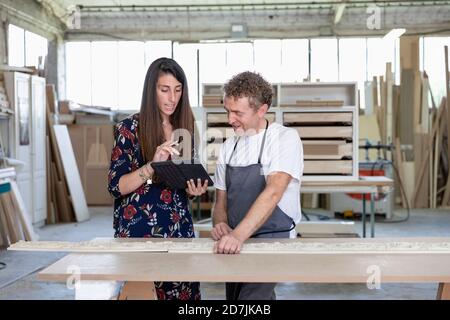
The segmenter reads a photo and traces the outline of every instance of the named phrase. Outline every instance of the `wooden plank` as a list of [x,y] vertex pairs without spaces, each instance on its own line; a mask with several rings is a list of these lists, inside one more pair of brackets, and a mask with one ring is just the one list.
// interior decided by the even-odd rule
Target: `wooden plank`
[[400,69],[406,69],[419,70],[419,65],[420,67],[419,60],[420,54],[419,43],[420,39],[419,36],[407,36],[403,35],[405,36],[400,37]]
[[334,159],[338,160],[344,157],[351,157],[353,152],[353,147],[352,143],[348,143],[344,140],[303,140],[303,147],[304,159]]
[[337,122],[352,123],[353,119],[353,114],[350,112],[303,112],[299,113],[283,113],[283,121],[285,124],[294,123],[325,123],[330,122],[335,123]]
[[[447,117],[447,152],[448,150],[447,157],[447,163],[450,163],[450,102],[449,73],[448,50],[448,46],[444,46],[445,58],[445,69],[446,91],[446,95],[447,99],[446,103]],[[447,180],[445,192],[443,198],[442,205],[444,206],[448,205],[450,198],[450,169],[447,178]]]
[[[377,119],[375,114],[368,115],[360,115],[358,121],[359,125],[358,129],[359,141],[359,145],[365,145],[367,140],[371,145],[381,142],[380,131]],[[376,161],[378,157],[378,152],[374,149],[369,149],[368,156],[370,161]],[[367,156],[367,152],[363,149],[359,149],[359,160],[366,160]]]
[[[386,108],[385,120],[386,126],[386,144],[393,144],[393,94],[394,76],[392,70],[391,64],[390,62],[386,64],[386,75],[385,73],[386,81],[386,87],[385,92],[386,98],[385,102],[386,102],[385,108]],[[392,153],[385,150],[383,150],[387,159],[392,162]]]
[[71,206],[68,199],[67,195],[68,194],[64,192],[65,184],[57,179],[56,171],[56,167],[54,163],[52,163],[52,172],[53,170],[52,176],[53,180],[52,185],[54,189],[52,193],[54,194],[56,214],[55,215],[55,222],[72,222]]
[[[431,149],[432,143],[430,143],[429,134],[425,133],[415,133],[415,146],[416,150],[415,163],[415,180],[416,178],[415,187],[415,192],[413,196],[414,202],[414,208],[429,208],[429,169],[430,163],[428,158],[431,153],[432,147]],[[418,175],[422,174],[418,170],[422,169],[423,168],[422,178],[420,184],[418,181]],[[419,169],[419,165],[417,164],[422,164]]]
[[50,139],[48,135],[46,137],[46,174],[47,202],[47,215],[46,224],[53,224],[57,221],[55,221],[54,198],[53,178],[52,177],[53,173],[51,168],[50,143]]
[[352,174],[352,164],[353,164],[352,160],[329,161],[325,160],[326,161],[314,160],[304,160],[304,174],[343,174],[345,175]]
[[379,106],[378,97],[378,88],[377,77],[375,76],[373,76],[372,83],[372,87],[373,93],[372,91],[373,104],[373,108],[375,111],[375,108]]
[[4,212],[3,206],[0,198],[0,235],[2,239],[2,245],[4,246],[8,246],[11,244],[10,237],[10,232],[8,226],[8,224],[6,218],[6,212]]
[[9,195],[5,194],[0,194],[0,204],[2,207],[6,222],[6,225],[9,232],[9,235],[10,243],[15,243],[22,239],[19,228],[18,223],[18,222],[14,213],[14,210],[11,205],[9,201]]
[[[38,279],[50,281],[65,281],[73,275],[68,266],[77,265],[83,270],[80,280],[146,281],[178,281],[231,282],[235,281],[254,282],[268,281],[279,282],[318,282],[367,283],[367,267],[383,261],[383,283],[388,282],[450,282],[450,256],[447,252],[430,254],[418,253],[407,253],[403,251],[378,253],[373,251],[364,253],[340,254],[333,250],[335,247],[354,248],[369,247],[386,244],[390,241],[416,243],[421,239],[413,238],[380,239],[337,238],[329,239],[282,239],[284,243],[300,243],[308,247],[320,245],[325,250],[319,250],[320,254],[253,253],[230,256],[206,253],[191,255],[187,253],[119,253],[113,254],[95,253],[89,254],[77,253],[69,254],[39,273]],[[195,242],[209,242],[213,246],[213,239],[195,239]],[[447,240],[433,238],[425,241],[433,243]],[[279,242],[280,240],[264,239],[265,242]],[[259,242],[249,240],[243,245],[254,243]],[[183,264],[183,273],[178,269]],[[285,272],[279,272],[280,268]]]
[[34,232],[32,224],[30,218],[29,214],[27,213],[25,205],[16,182],[14,181],[10,181],[11,187],[11,193],[10,191],[11,198],[22,226],[23,231],[25,236],[25,240],[30,241],[34,241],[39,239],[38,235]]
[[82,186],[80,176],[73,151],[67,126],[63,125],[54,125],[53,127],[59,151],[61,156],[65,174],[66,176],[69,189],[76,219],[79,222],[89,219],[89,213],[84,192]]
[[351,126],[314,126],[310,127],[306,126],[301,126],[297,127],[290,127],[296,129],[299,134],[300,138],[343,138],[352,139],[353,129]]
[[[446,100],[444,96],[441,102],[441,105],[439,106],[438,113],[434,122],[433,125],[430,137],[425,143],[426,148],[424,152],[425,156],[425,160],[429,158],[429,154],[432,152],[433,140],[435,136],[439,140],[437,133],[440,126],[441,119],[444,117],[445,111]],[[413,198],[417,197],[420,191],[420,187],[424,178],[428,161],[422,161],[418,173],[416,176],[416,184],[414,192],[412,196]],[[420,151],[419,155],[423,153]]]
[[[394,159],[394,163],[396,166],[398,172],[396,174],[399,181],[399,185],[403,185],[405,189],[405,178],[403,162],[401,154],[401,147],[399,138],[397,137],[394,143],[395,150],[394,155],[395,153]],[[410,202],[409,202],[406,194],[406,190],[402,190],[400,187],[400,194],[402,199],[402,203],[404,208],[410,208]]]
[[380,76],[380,104],[378,120],[379,120],[379,124],[381,132],[381,139],[383,144],[387,144],[386,137],[386,133],[387,135],[386,128],[386,81],[384,80],[384,76]]
[[55,89],[55,85],[53,84],[48,84],[46,85],[46,89],[47,105],[50,112],[51,113],[56,113],[57,111],[58,102]]
[[412,204],[413,194],[415,188],[414,169],[414,161],[402,161],[404,176],[404,181],[403,179],[404,184],[404,187],[406,195],[406,197],[409,201],[410,206]]
[[[414,74],[413,70],[408,69],[404,69],[401,76],[402,80],[400,92],[400,109],[398,113],[400,116],[399,137],[402,145],[413,145],[414,141],[414,112],[413,108],[414,104],[414,95],[412,94],[414,91]],[[407,159],[409,162],[412,158],[408,153]]]

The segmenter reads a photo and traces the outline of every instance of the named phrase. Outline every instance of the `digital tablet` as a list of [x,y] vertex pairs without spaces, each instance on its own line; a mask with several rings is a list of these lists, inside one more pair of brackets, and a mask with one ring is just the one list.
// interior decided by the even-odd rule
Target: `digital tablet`
[[195,180],[195,184],[197,184],[197,179],[201,179],[202,185],[206,179],[208,182],[208,186],[212,186],[214,184],[202,164],[196,163],[175,163],[172,161],[162,161],[160,162],[152,162],[151,165],[155,172],[157,174],[161,181],[165,183],[170,187],[174,189],[183,189],[187,188],[187,181],[191,179]]

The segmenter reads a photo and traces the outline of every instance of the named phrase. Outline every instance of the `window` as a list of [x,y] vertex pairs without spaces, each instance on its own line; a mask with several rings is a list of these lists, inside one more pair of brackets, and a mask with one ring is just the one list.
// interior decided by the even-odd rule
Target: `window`
[[91,53],[91,42],[66,42],[66,93],[67,99],[72,100],[78,103],[88,105],[92,105],[92,100]]
[[159,58],[164,57],[172,58],[172,42],[170,41],[148,41],[146,42],[145,43],[145,64],[146,68],[144,69],[148,69],[148,68],[153,61]]
[[300,82],[304,79],[308,77],[309,73],[309,40],[305,39],[299,40],[287,40],[281,40],[281,82]]
[[118,46],[117,42],[103,41],[92,42],[91,49],[91,56],[92,61],[91,65],[92,79],[92,104],[96,106],[111,106],[116,107],[118,102]]
[[226,79],[229,80],[233,76],[238,73],[246,71],[254,71],[254,52],[252,43],[227,43],[226,58],[226,62],[227,70]]
[[[200,106],[202,83],[224,83],[238,73],[245,71],[255,71],[260,73],[271,83],[301,82],[310,75],[311,81],[334,82],[338,81],[357,82],[360,94],[361,107],[364,107],[364,81],[371,81],[373,76],[385,75],[386,62],[391,62],[396,75],[397,83],[399,78],[399,49],[398,40],[387,42],[379,38],[356,38],[326,39],[313,39],[257,40],[250,42],[179,43],[168,41],[111,41],[71,42],[66,43],[66,52],[67,98],[83,104],[107,106],[114,108],[139,110],[144,79],[149,65],[156,59],[162,57],[173,57],[185,71],[188,83],[190,102],[192,106]],[[448,38],[427,38],[423,42],[425,58],[423,64],[430,76],[430,83],[437,93],[442,92],[443,62],[443,44]],[[24,50],[16,40],[9,50],[19,53],[14,57],[20,65],[20,53]],[[11,26],[11,39],[25,37],[22,29]],[[35,52],[42,51],[42,47],[35,45]],[[436,58],[432,52],[442,55],[442,58]]]
[[199,106],[200,104],[198,90],[198,83],[197,60],[197,44],[182,44],[176,43],[173,48],[174,52],[174,58],[180,65],[183,69],[185,73],[187,79],[188,85],[189,98],[191,106]]
[[277,83],[281,81],[281,63],[282,59],[281,40],[255,40],[254,43],[255,71],[259,73],[268,81],[272,83]]
[[338,81],[338,62],[337,43],[337,39],[311,39],[311,81],[321,80],[321,82],[334,82]]
[[366,80],[367,71],[366,58],[366,39],[362,38],[349,38],[347,39],[339,39],[339,81],[347,82],[354,81],[358,82],[358,87],[361,107],[365,106],[364,84]]
[[373,80],[373,76],[378,76],[385,75],[386,71],[386,63],[391,61],[392,65],[392,70],[396,75],[396,81],[398,84],[399,74],[399,40],[397,39],[393,41],[386,41],[381,38],[367,38],[367,76],[369,81]]
[[36,68],[40,65],[39,61],[41,58],[41,65],[43,65],[45,60],[44,60],[47,55],[48,49],[48,44],[47,39],[41,36],[31,32],[25,30],[25,66],[35,66]]
[[427,72],[429,78],[429,82],[435,103],[438,107],[441,101],[442,97],[446,96],[445,80],[445,61],[444,46],[446,45],[450,47],[450,37],[423,37],[423,70]]
[[122,41],[118,43],[118,102],[117,104],[119,109],[127,109],[140,108],[142,96],[144,80],[146,73],[144,51],[144,42],[131,41],[127,42]]
[[9,24],[8,29],[8,65],[19,67],[30,66],[39,67],[39,59],[41,59],[41,65],[43,66],[48,50],[48,43],[47,39],[37,34],[25,30],[12,24]]
[[24,29],[18,27],[14,25],[10,24],[8,30],[8,46],[9,50],[8,55],[8,64],[12,66],[23,67],[25,64],[25,35]]
[[200,60],[199,74],[200,78],[200,96],[204,95],[203,94],[202,89],[202,83],[224,83],[227,79],[226,52],[228,46],[224,43],[206,43],[199,46],[200,50],[199,54]]

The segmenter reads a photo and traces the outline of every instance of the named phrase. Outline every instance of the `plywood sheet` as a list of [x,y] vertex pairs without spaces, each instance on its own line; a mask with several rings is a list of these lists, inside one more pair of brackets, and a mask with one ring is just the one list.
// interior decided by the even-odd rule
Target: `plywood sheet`
[[[38,274],[39,279],[53,281],[66,281],[72,274],[67,266],[76,265],[82,269],[81,280],[149,281],[194,281],[217,282],[303,282],[332,283],[366,283],[369,267],[374,265],[380,268],[383,283],[390,282],[450,282],[450,256],[448,252],[414,251],[421,246],[416,246],[415,242],[439,243],[448,242],[450,238],[401,238],[365,239],[351,238],[345,239],[337,238],[335,239],[322,239],[318,242],[317,239],[259,239],[263,241],[249,241],[248,243],[260,244],[264,242],[300,243],[308,247],[314,247],[319,243],[328,248],[357,248],[368,243],[370,247],[386,248],[387,243],[396,248],[396,242],[404,242],[406,247],[412,244],[410,249],[370,251],[363,253],[356,250],[352,253],[329,251],[313,252],[301,254],[285,253],[255,253],[232,255],[221,255],[209,253],[190,253],[186,252],[164,253],[149,252],[145,253],[71,253]],[[211,242],[211,239],[195,239],[194,243]],[[180,265],[184,266],[180,273]]]
[[87,207],[85,195],[83,190],[79,173],[72,147],[68,131],[66,125],[55,125],[53,126],[58,147],[60,153],[69,190],[71,197],[75,215],[78,222],[84,221],[89,219],[89,212]]

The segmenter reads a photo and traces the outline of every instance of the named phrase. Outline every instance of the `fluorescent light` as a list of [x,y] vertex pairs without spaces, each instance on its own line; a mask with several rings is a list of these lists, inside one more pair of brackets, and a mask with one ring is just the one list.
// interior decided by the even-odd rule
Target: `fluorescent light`
[[405,33],[406,31],[406,29],[402,28],[395,28],[397,29],[393,29],[386,34],[383,38],[383,40],[395,40]]
[[335,9],[335,13],[334,24],[338,24],[339,23],[341,19],[343,14],[346,7],[346,4],[344,3],[337,5]]

